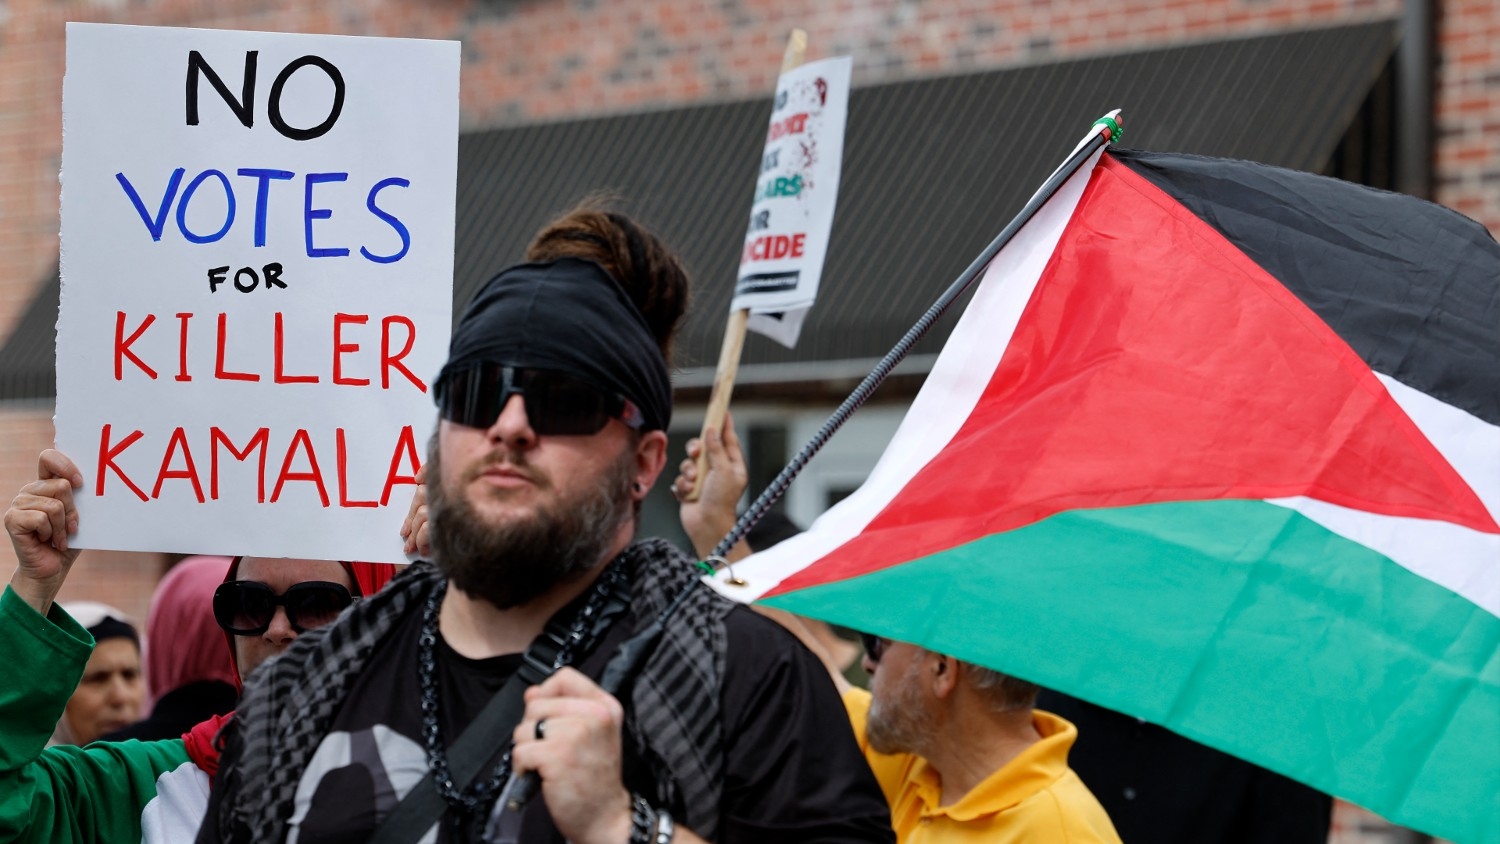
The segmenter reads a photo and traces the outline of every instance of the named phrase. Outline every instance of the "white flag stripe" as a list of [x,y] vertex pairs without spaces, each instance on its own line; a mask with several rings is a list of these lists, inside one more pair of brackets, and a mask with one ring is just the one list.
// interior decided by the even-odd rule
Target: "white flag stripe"
[[1500,535],[1486,534],[1448,522],[1404,517],[1384,516],[1304,497],[1267,500],[1272,504],[1294,510],[1332,532],[1378,552],[1412,573],[1454,592],[1492,615],[1500,616]]
[[[1475,492],[1493,518],[1500,524],[1500,428],[1434,397],[1377,372],[1378,377],[1395,400]],[[1493,557],[1491,561],[1500,569],[1500,557]]]
[[[1424,519],[1381,516],[1304,497],[1271,500],[1271,503],[1294,509],[1333,532],[1378,551],[1411,572],[1458,594],[1491,614],[1500,617],[1500,535],[1484,533],[1447,522]],[[1473,489],[1493,518],[1500,522],[1500,428],[1385,375],[1380,375],[1381,382],[1444,458]]]
[[818,518],[809,530],[734,565],[734,574],[748,585],[727,586],[728,572],[721,572],[709,582],[725,595],[743,603],[756,600],[782,581],[856,537],[927,464],[946,447],[970,415],[994,373],[1038,281],[1051,258],[1102,153],[1102,149],[1083,165],[992,260],[979,286],[899,428],[866,482],[854,493]]

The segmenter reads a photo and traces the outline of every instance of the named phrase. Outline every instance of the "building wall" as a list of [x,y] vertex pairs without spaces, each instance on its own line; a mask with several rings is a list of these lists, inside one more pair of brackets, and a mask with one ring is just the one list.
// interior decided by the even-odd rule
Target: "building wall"
[[[56,267],[64,28],[66,20],[461,39],[463,125],[477,128],[764,95],[772,86],[787,32],[796,25],[809,30],[810,56],[853,54],[856,85],[1300,27],[1332,25],[1400,14],[1403,0],[890,0],[446,0],[439,2],[326,0],[319,3],[247,0],[0,0],[0,337],[6,336],[40,284]],[[1500,3],[1495,0],[1437,0],[1439,53],[1435,198],[1500,232],[1500,145],[1488,140],[1500,132]],[[36,451],[51,441],[50,407],[35,404],[0,408],[0,493],[5,496],[34,476]],[[117,593],[106,564],[89,566],[102,594]],[[136,560],[144,583],[156,563]],[[8,570],[12,551],[0,547],[0,569]]]

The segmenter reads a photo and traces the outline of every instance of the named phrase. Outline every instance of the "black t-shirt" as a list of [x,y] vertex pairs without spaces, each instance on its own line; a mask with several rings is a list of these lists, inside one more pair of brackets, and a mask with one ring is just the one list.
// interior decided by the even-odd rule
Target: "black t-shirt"
[[1173,733],[1165,728],[1056,692],[1044,689],[1036,705],[1074,723],[1079,733],[1068,762],[1105,808],[1124,844],[1193,844],[1209,841],[1225,844],[1322,844],[1328,840],[1333,798],[1307,786]]
[[[726,617],[727,665],[720,698],[726,748],[719,842],[892,841],[888,807],[853,738],[845,711],[821,663],[784,629],[744,607],[734,607]],[[382,819],[427,772],[425,747],[421,738],[420,689],[417,666],[419,611],[396,628],[360,678],[299,780],[287,841],[308,844],[367,841]],[[458,655],[438,637],[439,714],[445,741],[451,743],[519,666],[520,654],[473,660]],[[576,667],[596,680],[617,646],[637,625],[627,612]],[[561,841],[540,797],[529,804],[522,821],[521,844],[550,844]],[[654,795],[646,765],[627,751],[622,773],[628,790]],[[424,836],[425,843],[459,838],[445,822]],[[488,778],[499,753],[484,768]]]

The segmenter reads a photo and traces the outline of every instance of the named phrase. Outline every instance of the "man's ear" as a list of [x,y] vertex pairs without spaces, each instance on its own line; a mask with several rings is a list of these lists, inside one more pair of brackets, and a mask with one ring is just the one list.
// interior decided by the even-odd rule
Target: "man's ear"
[[666,465],[668,441],[666,433],[658,430],[644,433],[640,436],[636,446],[635,467],[631,489],[632,498],[637,501],[643,500]]
[[930,653],[929,680],[933,694],[940,699],[944,699],[951,695],[956,686],[960,666],[957,660],[942,654]]

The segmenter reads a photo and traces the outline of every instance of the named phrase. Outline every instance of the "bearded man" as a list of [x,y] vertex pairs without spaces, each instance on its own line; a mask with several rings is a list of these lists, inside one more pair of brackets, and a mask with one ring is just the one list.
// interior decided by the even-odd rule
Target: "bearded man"
[[[817,660],[782,629],[704,587],[692,561],[662,540],[632,541],[640,503],[664,466],[671,397],[666,356],[686,302],[686,278],[678,261],[656,238],[622,215],[584,206],[553,223],[531,244],[526,263],[503,271],[480,291],[461,318],[435,389],[441,417],[426,471],[434,564],[417,563],[333,626],[305,636],[252,682],[230,732],[209,814],[198,841],[503,841],[608,844],[720,841],[891,841],[888,809],[849,731],[837,693]],[[540,775],[540,800],[501,799],[501,790],[526,771]],[[611,674],[612,695],[599,682],[623,645],[643,655],[637,669]],[[556,666],[565,666],[522,693],[515,690]]]

